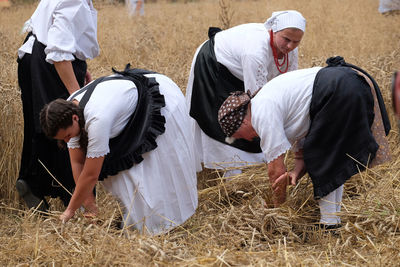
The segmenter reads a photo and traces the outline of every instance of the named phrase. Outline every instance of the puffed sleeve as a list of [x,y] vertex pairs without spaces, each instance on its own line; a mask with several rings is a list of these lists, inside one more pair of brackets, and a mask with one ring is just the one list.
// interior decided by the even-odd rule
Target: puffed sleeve
[[72,137],[67,144],[67,147],[70,149],[80,148],[80,142],[79,144],[80,138],[80,136],[75,136],[77,137]]
[[55,10],[53,16],[53,22],[49,29],[48,34],[47,47],[45,48],[46,58],[46,62],[53,64],[53,62],[66,61],[74,61],[74,55],[73,55],[76,51],[76,42],[74,34],[75,28],[80,24],[79,11],[82,6],[81,1],[71,0],[67,0],[65,1],[60,1]]
[[258,101],[258,103],[253,103],[251,107],[252,117],[252,123],[255,130],[258,134],[261,140],[261,147],[266,159],[267,164],[272,161],[284,153],[291,148],[291,144],[288,139],[285,133],[284,126],[284,117],[280,108],[272,101],[263,99],[262,101]]
[[88,145],[86,157],[89,158],[95,158],[99,157],[104,156],[110,152],[109,145],[110,136],[112,124],[112,118],[109,114],[111,113],[103,113],[101,114],[97,114],[84,116],[90,118],[86,122],[86,128],[88,135]]
[[255,55],[251,54],[247,54],[242,57],[243,78],[246,92],[248,89],[252,93],[256,92],[259,89],[266,84],[268,71],[264,63],[260,59],[260,58]]

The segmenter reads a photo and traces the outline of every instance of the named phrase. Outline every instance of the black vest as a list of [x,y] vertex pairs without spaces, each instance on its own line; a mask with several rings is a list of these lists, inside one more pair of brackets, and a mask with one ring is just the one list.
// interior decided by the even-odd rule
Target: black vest
[[165,118],[161,114],[161,108],[165,106],[165,101],[164,96],[160,94],[159,85],[154,78],[148,78],[143,75],[154,73],[146,70],[138,69],[131,69],[128,63],[124,71],[120,72],[113,70],[113,72],[120,75],[112,77],[102,77],[94,81],[72,96],[73,97],[81,93],[85,93],[80,102],[80,107],[84,108],[96,86],[103,81],[119,79],[130,80],[136,85],[138,92],[138,100],[136,108],[125,127],[120,134],[109,141],[110,153],[106,155],[99,178],[99,180],[115,175],[119,172],[130,168],[135,164],[140,163],[143,159],[143,154],[157,148],[156,138],[165,132]]

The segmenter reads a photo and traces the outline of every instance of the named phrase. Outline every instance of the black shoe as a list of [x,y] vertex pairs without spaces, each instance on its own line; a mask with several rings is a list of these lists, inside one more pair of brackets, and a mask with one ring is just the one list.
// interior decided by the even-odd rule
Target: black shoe
[[317,223],[316,225],[317,229],[323,233],[327,234],[330,233],[336,236],[340,235],[339,234],[340,229],[342,226],[342,224],[336,224],[330,225],[322,223]]
[[342,224],[335,224],[331,225],[320,223],[319,223],[316,225],[320,228],[318,229],[325,230],[334,230],[338,229],[342,227]]
[[48,210],[49,207],[47,201],[43,198],[38,197],[33,194],[31,190],[29,185],[23,180],[22,179],[18,179],[16,183],[16,187],[17,191],[19,194],[24,200],[29,209],[33,208],[38,210],[40,211],[44,211]]

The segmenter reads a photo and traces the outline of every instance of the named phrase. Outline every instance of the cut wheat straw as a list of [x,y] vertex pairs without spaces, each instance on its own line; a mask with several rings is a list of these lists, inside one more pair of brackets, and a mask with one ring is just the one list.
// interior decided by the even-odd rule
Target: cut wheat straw
[[[319,213],[313,194],[311,181],[307,176],[297,186],[288,188],[288,201],[278,209],[269,208],[271,197],[265,165],[246,168],[243,173],[230,179],[224,179],[221,172],[206,170],[198,175],[199,205],[196,214],[183,225],[164,235],[152,237],[141,235],[135,231],[120,230],[115,226],[121,221],[121,209],[116,201],[99,187],[97,198],[101,212],[96,220],[89,220],[78,214],[64,226],[57,219],[64,208],[56,199],[50,200],[51,210],[46,216],[39,216],[32,210],[26,210],[17,198],[14,185],[18,170],[23,128],[21,103],[17,82],[16,52],[25,37],[19,33],[24,21],[32,14],[36,5],[18,5],[1,10],[0,23],[0,62],[2,69],[0,76],[0,219],[0,265],[64,265],[87,266],[119,265],[140,266],[148,265],[217,266],[398,266],[400,261],[400,165],[399,130],[394,126],[390,136],[390,144],[393,155],[393,162],[353,176],[345,185],[341,216],[344,226],[335,234],[323,233],[312,226],[319,220]],[[329,1],[309,0],[210,1],[160,1],[146,4],[145,16],[128,18],[123,4],[110,4],[94,1],[99,12],[98,21],[101,56],[89,62],[89,69],[94,77],[109,74],[112,67],[123,68],[128,62],[137,67],[146,68],[169,75],[185,91],[190,66],[196,47],[206,40],[208,26],[229,27],[248,22],[263,22],[276,10],[297,9],[307,18],[307,29],[299,50],[299,67],[323,66],[327,57],[341,54],[348,62],[361,66],[375,78],[381,88],[392,122],[396,122],[391,109],[390,80],[393,70],[400,68],[400,16],[383,16],[377,11],[378,0]]]

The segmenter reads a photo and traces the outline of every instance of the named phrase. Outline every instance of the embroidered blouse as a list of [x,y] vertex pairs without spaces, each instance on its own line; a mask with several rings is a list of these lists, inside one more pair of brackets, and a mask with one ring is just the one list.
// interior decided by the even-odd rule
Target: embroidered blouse
[[[253,93],[262,87],[268,81],[280,74],[275,64],[273,54],[270,45],[270,37],[267,28],[261,23],[251,23],[240,25],[220,32],[215,35],[215,44],[214,48],[216,56],[218,62],[222,64],[236,77],[244,81],[245,91],[249,90]],[[297,48],[288,53],[289,63],[288,72],[298,68],[298,52]]]

